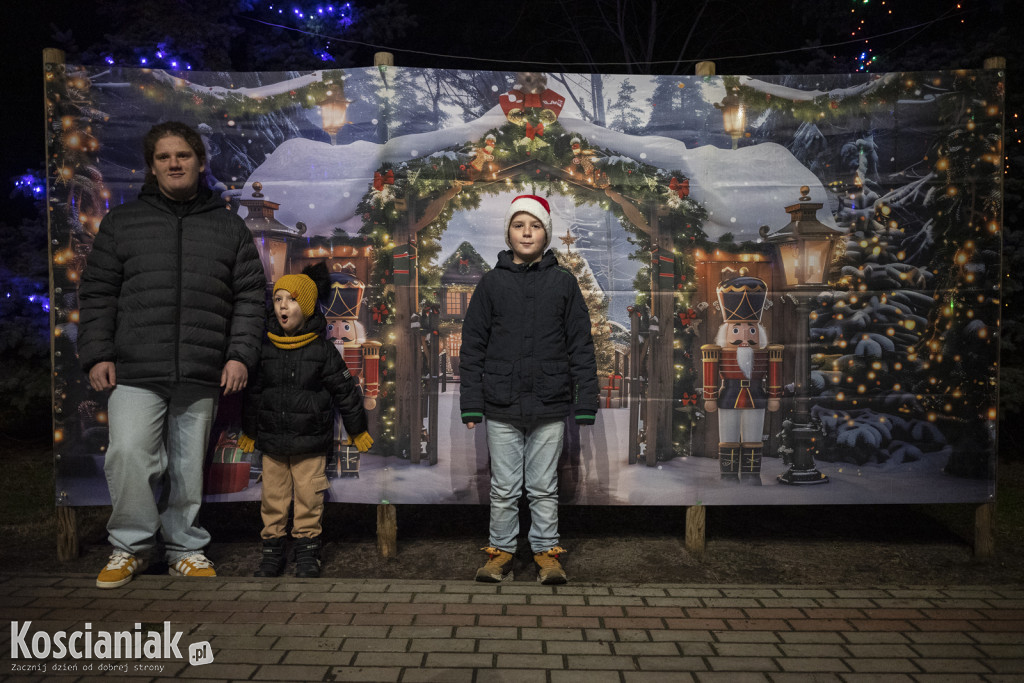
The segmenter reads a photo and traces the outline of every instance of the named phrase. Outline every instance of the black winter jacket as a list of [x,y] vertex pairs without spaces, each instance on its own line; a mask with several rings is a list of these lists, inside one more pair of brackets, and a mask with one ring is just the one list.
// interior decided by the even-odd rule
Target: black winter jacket
[[535,264],[514,264],[511,250],[500,252],[496,267],[484,275],[471,298],[463,326],[460,356],[461,394],[460,403],[463,423],[481,422],[483,417],[521,425],[573,415],[580,424],[592,424],[599,404],[599,390],[590,318],[577,279],[559,264],[551,249]]
[[118,383],[179,382],[219,386],[224,365],[229,359],[243,362],[250,371],[257,365],[265,315],[265,275],[250,232],[239,216],[225,209],[225,202],[206,189],[193,201],[184,203],[166,199],[153,184],[144,187],[139,200],[115,207],[103,219],[88,258],[79,291],[80,331],[78,350],[82,367],[87,373],[97,362],[114,361]]
[[[250,381],[243,406],[243,432],[254,440],[261,451],[279,456],[310,454],[320,455],[329,451],[334,443],[335,407],[340,414],[347,433],[352,437],[367,430],[367,418],[356,381],[350,374],[338,349],[324,337],[326,322],[321,313],[317,310],[305,323],[296,336],[314,332],[318,335],[309,343],[296,349],[281,349],[265,338],[258,372]],[[276,335],[284,335],[276,318],[271,314],[268,323],[268,330]]]

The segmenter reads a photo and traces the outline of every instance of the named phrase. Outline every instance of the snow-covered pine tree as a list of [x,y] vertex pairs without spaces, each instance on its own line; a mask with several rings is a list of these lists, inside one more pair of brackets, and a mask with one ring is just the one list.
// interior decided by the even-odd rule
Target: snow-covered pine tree
[[[707,102],[701,94],[699,86],[692,82],[688,85],[682,80],[676,81],[665,78],[658,78],[652,95],[647,99],[650,115],[643,132],[647,134],[660,135],[681,139],[689,146],[697,146],[705,143],[707,123],[715,111],[713,105]],[[687,123],[702,122],[686,128]]]
[[441,96],[443,84],[440,72],[411,69],[395,69],[390,72],[394,75],[394,91],[393,116],[389,129],[392,137],[430,131],[440,128],[449,118],[449,114],[440,107]]
[[874,169],[877,150],[874,139],[868,134],[845,145],[854,169],[854,182],[847,187],[837,187],[841,201],[837,221],[850,230],[838,255],[838,279],[835,289],[819,296],[810,319],[810,338],[814,381],[821,393],[816,401],[818,415],[832,431],[836,444],[825,450],[831,459],[863,463],[872,460],[884,462],[891,458],[916,459],[924,448],[938,448],[943,440],[934,430],[927,428],[924,408],[914,388],[921,374],[916,348],[926,327],[927,314],[934,302],[919,290],[927,287],[931,275],[922,265],[927,252],[922,243],[928,227],[916,213],[922,192],[921,180],[886,189]]
[[626,77],[621,85],[615,102],[608,105],[607,109],[611,119],[609,124],[610,128],[629,133],[636,133],[643,124],[642,110],[637,106],[634,97],[637,89]]

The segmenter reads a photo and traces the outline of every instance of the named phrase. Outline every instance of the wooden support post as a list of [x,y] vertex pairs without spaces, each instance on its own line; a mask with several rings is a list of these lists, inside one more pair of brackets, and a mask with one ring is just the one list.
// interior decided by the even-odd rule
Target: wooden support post
[[397,554],[397,519],[396,508],[391,503],[382,503],[377,505],[377,548],[381,556],[385,558],[394,558]]
[[994,526],[995,520],[995,503],[985,503],[979,505],[975,511],[974,540],[974,556],[978,559],[992,559],[995,555]]
[[394,57],[393,53],[387,52],[378,52],[374,54],[374,66],[380,67],[395,66]]
[[43,53],[43,60],[44,64],[50,63],[59,64],[65,64],[65,54],[63,50],[56,48],[44,48]]
[[687,508],[686,513],[685,544],[686,550],[693,555],[699,557],[703,555],[705,551],[706,545],[705,533],[706,529],[706,508],[702,505],[695,505]]
[[695,67],[695,74],[699,76],[714,76],[716,72],[715,62],[711,61],[704,61],[696,63]]
[[68,506],[60,506],[56,507],[57,515],[57,556],[59,561],[63,562],[78,558],[80,553],[76,514],[75,508]]

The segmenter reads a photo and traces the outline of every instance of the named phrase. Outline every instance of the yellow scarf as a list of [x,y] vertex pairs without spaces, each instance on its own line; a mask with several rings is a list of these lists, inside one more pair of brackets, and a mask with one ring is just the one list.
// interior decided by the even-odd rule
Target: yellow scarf
[[267,335],[273,345],[280,349],[291,350],[299,348],[309,344],[318,336],[318,332],[310,332],[306,334],[294,337],[289,337],[277,335],[268,331]]

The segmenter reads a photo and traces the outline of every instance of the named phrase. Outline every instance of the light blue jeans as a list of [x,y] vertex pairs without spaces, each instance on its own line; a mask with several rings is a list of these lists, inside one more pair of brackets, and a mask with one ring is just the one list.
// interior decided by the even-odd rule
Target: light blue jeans
[[531,515],[531,526],[528,537],[533,553],[547,551],[558,545],[558,494],[557,465],[563,447],[564,419],[540,423],[528,429],[487,418],[486,425],[491,469],[489,545],[505,551],[515,553],[519,529],[518,502],[525,484]]
[[119,384],[111,393],[108,404],[110,442],[105,457],[104,467],[113,509],[107,527],[111,545],[133,554],[149,551],[155,545],[157,532],[161,534],[169,564],[201,551],[210,541],[209,532],[195,525],[203,494],[203,465],[218,398],[218,388],[184,384],[148,385],[144,387]]

